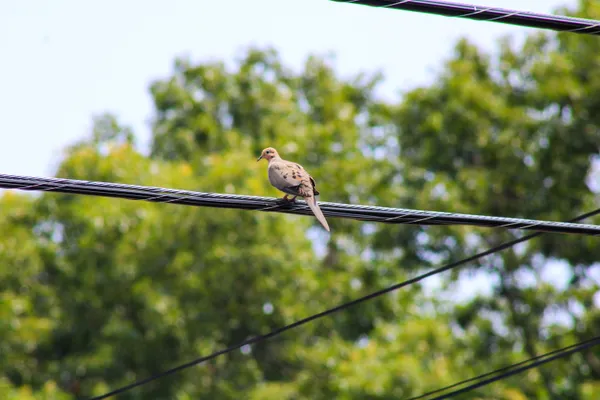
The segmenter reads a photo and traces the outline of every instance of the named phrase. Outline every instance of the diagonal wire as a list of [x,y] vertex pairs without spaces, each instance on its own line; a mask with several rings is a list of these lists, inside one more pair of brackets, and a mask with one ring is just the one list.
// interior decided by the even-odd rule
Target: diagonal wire
[[600,35],[600,21],[587,19],[507,9],[496,7],[482,6],[436,0],[405,0],[401,1],[385,0],[331,0],[337,2],[364,5],[381,8],[387,8],[433,14],[449,17],[465,18],[482,21],[492,21],[527,27],[594,35]]
[[[600,340],[600,336],[596,336],[596,337],[561,348],[551,351],[547,353],[530,358],[517,363],[500,368],[468,379],[463,380],[447,386],[407,399],[405,400],[419,400],[427,397],[465,384],[470,382],[477,381],[492,375],[511,370],[514,368],[557,354],[571,349],[578,348],[583,345],[591,343],[595,344]],[[443,398],[442,396],[437,398]]]
[[600,35],[600,21],[588,19],[531,12],[527,11],[512,10],[496,7],[480,6],[469,4],[440,1],[416,0],[393,1],[389,0],[331,0],[339,2],[353,3],[383,8],[389,8],[435,14],[450,17],[455,17],[486,21],[495,21],[522,26],[556,30],[561,31]]
[[[88,195],[194,206],[236,209],[304,215],[313,215],[311,211],[304,201],[293,204],[283,204],[280,199],[264,197],[200,192],[123,184],[58,178],[46,178],[0,174],[0,188],[34,191],[60,192],[70,194]],[[391,224],[448,225],[464,225],[561,233],[572,233],[588,235],[600,235],[600,226],[596,225],[489,216],[373,206],[318,202],[325,216]]]
[[571,349],[560,349],[563,351],[557,351],[558,354],[533,362],[532,364],[523,366],[506,372],[495,377],[489,378],[452,392],[435,397],[429,400],[436,400],[447,399],[476,389],[527,370],[547,363],[555,360],[569,356],[575,353],[600,344],[600,336],[596,336],[596,337],[581,343],[568,347]]
[[[400,283],[393,285],[389,287],[321,312],[276,329],[268,333],[256,336],[239,343],[223,349],[206,356],[201,357],[186,363],[114,390],[102,395],[91,398],[90,400],[101,400],[127,391],[150,382],[172,374],[239,349],[244,346],[254,344],[271,338],[312,321],[335,313],[366,301],[418,282],[429,277],[476,260],[483,257],[500,251],[543,234],[542,232],[537,232],[504,243],[469,257],[451,263]],[[579,216],[570,221],[578,221],[600,213],[600,208]]]

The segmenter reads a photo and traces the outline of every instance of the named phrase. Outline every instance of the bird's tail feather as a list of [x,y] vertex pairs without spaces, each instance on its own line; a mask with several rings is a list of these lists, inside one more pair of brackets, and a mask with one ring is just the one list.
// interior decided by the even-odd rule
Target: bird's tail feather
[[329,233],[330,229],[326,220],[319,206],[318,205],[314,196],[305,199],[310,208],[318,220]]

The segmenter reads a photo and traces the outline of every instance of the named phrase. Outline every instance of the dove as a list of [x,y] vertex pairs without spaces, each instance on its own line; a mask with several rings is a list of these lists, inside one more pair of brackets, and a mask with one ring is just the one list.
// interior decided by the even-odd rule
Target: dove
[[[268,160],[268,177],[271,184],[276,188],[285,193],[283,200],[293,202],[297,196],[303,197],[317,219],[328,232],[330,231],[328,224],[314,197],[319,194],[315,186],[315,181],[305,170],[301,165],[282,159],[274,148],[268,147],[263,150],[257,162],[263,159]],[[293,196],[291,199],[288,198],[289,194]]]

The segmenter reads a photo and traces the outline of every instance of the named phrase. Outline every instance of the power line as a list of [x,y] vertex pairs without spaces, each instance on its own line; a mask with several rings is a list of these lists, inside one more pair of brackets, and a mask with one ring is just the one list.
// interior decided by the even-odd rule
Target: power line
[[600,35],[600,21],[587,19],[523,11],[505,9],[497,7],[481,6],[443,1],[423,0],[331,0],[336,2],[349,3],[383,8],[387,8],[433,14],[450,17],[456,17],[484,21],[492,21],[533,28],[538,28],[592,35]]
[[[116,395],[158,379],[172,374],[239,349],[244,346],[254,344],[272,338],[292,329],[303,325],[314,320],[330,315],[358,304],[415,283],[429,277],[476,260],[483,257],[500,251],[543,234],[542,232],[537,232],[499,245],[487,250],[461,260],[453,262],[441,267],[389,287],[313,315],[276,329],[268,333],[251,338],[239,343],[213,353],[207,356],[201,357],[186,363],[114,390],[105,394],[95,397],[89,400],[101,400]],[[600,213],[600,208],[577,217],[571,220],[573,222],[581,220]]]
[[497,374],[502,372],[511,370],[515,368],[532,362],[538,360],[575,348],[579,348],[579,346],[590,343],[596,344],[600,338],[600,336],[580,342],[536,356],[523,361],[488,372],[447,386],[407,399],[405,400],[417,400],[422,399],[437,393],[443,392],[470,382],[477,381],[489,376]]
[[[54,178],[46,178],[0,174],[0,188],[33,191],[43,191],[117,198],[179,204],[191,206],[237,209],[304,215],[313,215],[304,201],[294,204],[283,204],[280,199],[264,197],[227,194],[209,193],[113,183]],[[447,225],[466,225],[486,227],[528,230],[542,232],[564,233],[588,235],[600,235],[600,226],[596,225],[545,221],[526,219],[476,215],[372,206],[319,202],[320,207],[326,216],[392,224]]]
[[560,359],[594,346],[600,344],[600,336],[593,337],[594,338],[582,343],[575,345],[569,350],[564,349],[553,356],[548,357],[531,363],[530,365],[526,365],[506,372],[495,377],[489,378],[446,394],[435,397],[429,400],[436,400],[447,399],[492,383],[519,373],[555,360]]

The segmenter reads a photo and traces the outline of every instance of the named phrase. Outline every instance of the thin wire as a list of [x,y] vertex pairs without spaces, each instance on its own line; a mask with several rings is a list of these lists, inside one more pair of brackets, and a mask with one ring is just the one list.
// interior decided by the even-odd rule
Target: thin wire
[[[90,399],[91,400],[101,400],[116,395],[158,379],[172,374],[239,349],[244,346],[254,344],[271,338],[312,321],[332,314],[377,297],[418,282],[424,279],[500,251],[529,240],[543,234],[542,232],[537,232],[499,245],[461,260],[450,263],[446,265],[400,283],[393,285],[389,287],[321,312],[276,329],[268,333],[248,339],[238,344],[222,349],[207,356],[201,357],[186,363],[114,390],[107,393]],[[600,208],[575,218],[570,221],[578,221],[600,213]]]
[[600,336],[597,336],[583,343],[576,345],[571,349],[541,360],[536,361],[531,364],[509,371],[497,376],[475,383],[464,388],[456,390],[452,392],[435,397],[429,400],[436,400],[447,399],[463,393],[471,391],[481,387],[522,372],[527,370],[561,358],[563,358],[591,347],[600,344]]
[[467,379],[461,381],[435,390],[421,394],[421,395],[407,399],[405,400],[418,400],[437,393],[443,392],[466,383],[477,381],[486,377],[497,374],[501,372],[507,371],[525,364],[527,364],[537,360],[545,358],[550,356],[579,346],[588,343],[597,341],[599,337],[594,337],[594,338],[579,342],[563,348],[557,349],[547,353],[530,358],[514,364],[510,365]]
[[481,6],[435,0],[406,0],[402,1],[382,0],[331,0],[336,2],[357,4],[383,8],[387,8],[433,14],[449,17],[456,17],[484,21],[492,21],[533,28],[538,28],[592,35],[600,35],[600,21],[580,18],[506,9],[495,7]]
[[[199,192],[104,182],[98,182],[68,179],[46,178],[0,174],[0,188],[58,192],[72,194],[98,196],[205,207],[240,209],[301,215],[313,215],[304,202],[300,201],[296,204],[283,203],[280,199],[264,197]],[[371,206],[318,202],[325,216],[365,221],[395,224],[447,225],[464,225],[561,233],[579,234],[596,236],[600,234],[600,225],[544,221],[526,219],[489,216]]]

